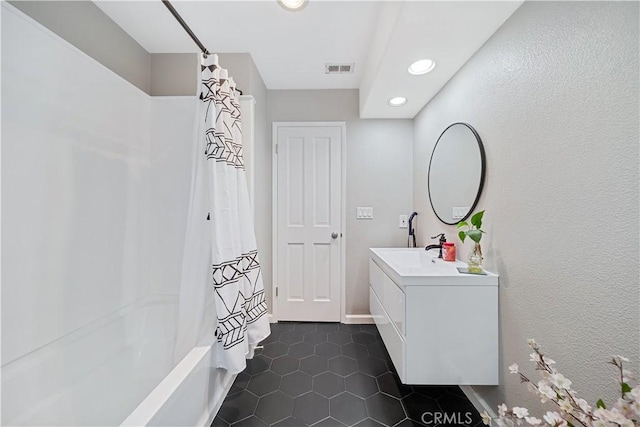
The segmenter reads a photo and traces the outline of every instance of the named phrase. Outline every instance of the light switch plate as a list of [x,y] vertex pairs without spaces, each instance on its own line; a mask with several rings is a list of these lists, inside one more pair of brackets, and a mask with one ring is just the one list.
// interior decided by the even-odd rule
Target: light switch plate
[[399,228],[407,228],[407,221],[408,223],[407,215],[400,215],[399,218]]
[[464,218],[469,211],[469,207],[453,207],[452,210],[452,219],[456,220],[460,220]]
[[371,207],[357,207],[356,216],[357,219],[373,219],[373,208]]

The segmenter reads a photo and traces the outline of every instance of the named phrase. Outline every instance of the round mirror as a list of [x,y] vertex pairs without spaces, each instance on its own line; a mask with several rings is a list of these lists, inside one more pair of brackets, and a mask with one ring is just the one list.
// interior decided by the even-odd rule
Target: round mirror
[[465,123],[454,123],[445,129],[438,139],[432,153],[429,165],[428,178],[428,188],[431,205],[436,216],[445,224],[453,225],[465,219],[472,213],[479,199],[483,186],[485,171],[485,155],[482,141],[474,128]]

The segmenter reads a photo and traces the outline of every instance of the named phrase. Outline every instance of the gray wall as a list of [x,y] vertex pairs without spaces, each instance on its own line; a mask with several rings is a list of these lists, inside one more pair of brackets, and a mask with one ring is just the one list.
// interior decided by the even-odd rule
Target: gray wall
[[[410,213],[412,190],[412,146],[413,136],[411,120],[361,120],[358,116],[358,90],[271,90],[269,94],[267,113],[269,123],[276,121],[345,121],[347,130],[346,177],[346,283],[347,289],[346,314],[369,314],[368,289],[368,248],[379,246],[406,246],[406,229],[398,229],[398,215]],[[261,228],[269,228],[265,234],[271,239],[272,204],[271,199],[271,151],[269,150],[261,161],[269,162],[264,175],[255,177],[257,182],[262,182],[262,199],[258,205],[263,214],[258,220]],[[356,206],[372,206],[374,210],[374,220],[355,220]]]
[[150,87],[149,94],[153,96],[171,96],[194,95],[198,93],[199,54],[193,53],[172,53],[168,54],[150,54]]
[[88,55],[104,65],[145,92],[150,94],[150,58],[148,52],[144,49],[91,1],[10,1],[11,4]]
[[[501,386],[476,388],[492,407],[502,402],[535,407],[535,400],[506,367],[515,361],[534,378],[539,378],[528,361],[527,338],[535,337],[590,404],[603,397],[613,401],[617,389],[614,369],[606,363],[611,354],[627,355],[638,367],[639,356],[639,195],[638,2],[526,2],[414,119],[414,207],[419,213],[419,243],[424,246],[436,232],[445,231],[450,239],[455,239],[455,228],[439,223],[431,211],[426,188],[428,157],[441,131],[452,122],[463,121],[475,126],[485,144],[488,167],[485,188],[477,210],[486,209],[483,244],[488,268],[500,274]],[[470,247],[457,244],[464,258]]]

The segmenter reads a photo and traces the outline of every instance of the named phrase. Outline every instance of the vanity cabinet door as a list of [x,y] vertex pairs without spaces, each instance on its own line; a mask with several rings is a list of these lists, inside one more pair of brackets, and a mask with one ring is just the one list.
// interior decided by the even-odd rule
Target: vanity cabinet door
[[390,278],[385,275],[383,304],[390,318],[401,335],[405,336],[405,294]]

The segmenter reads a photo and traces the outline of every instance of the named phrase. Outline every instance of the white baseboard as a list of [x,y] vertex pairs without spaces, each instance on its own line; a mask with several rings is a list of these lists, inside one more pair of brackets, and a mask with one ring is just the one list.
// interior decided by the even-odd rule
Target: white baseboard
[[476,409],[481,413],[484,411],[486,411],[492,419],[499,418],[495,412],[481,396],[476,392],[472,386],[468,385],[461,385],[460,387],[463,392]]
[[372,315],[352,315],[346,314],[348,315],[345,315],[343,323],[348,324],[373,324],[375,323]]

